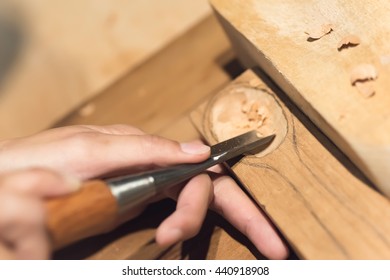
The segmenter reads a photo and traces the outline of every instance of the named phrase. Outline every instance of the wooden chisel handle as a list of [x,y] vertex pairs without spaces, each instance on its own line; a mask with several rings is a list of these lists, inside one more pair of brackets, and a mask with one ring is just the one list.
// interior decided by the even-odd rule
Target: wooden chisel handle
[[58,249],[81,239],[109,231],[115,227],[118,219],[118,209],[117,202],[110,189],[104,181],[94,180],[85,183],[77,193],[72,194],[48,200],[46,203],[47,213],[47,227],[52,240],[54,249]]

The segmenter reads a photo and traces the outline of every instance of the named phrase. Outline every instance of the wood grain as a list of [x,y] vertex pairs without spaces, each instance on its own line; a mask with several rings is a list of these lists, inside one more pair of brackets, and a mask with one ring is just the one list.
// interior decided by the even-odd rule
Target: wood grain
[[[238,53],[244,63],[248,66],[260,65],[311,120],[332,139],[377,186],[385,195],[390,195],[390,132],[390,96],[388,92],[389,86],[390,66],[388,56],[390,52],[390,23],[387,19],[390,11],[390,5],[388,1],[383,0],[368,4],[362,0],[347,1],[333,0],[329,1],[305,0],[298,3],[287,3],[281,0],[275,1],[246,1],[244,5],[240,0],[211,0],[212,4]],[[351,85],[350,78],[352,69],[363,62],[374,65],[378,72],[378,77],[374,82],[375,96],[367,98],[360,94],[357,88]],[[310,40],[305,32],[312,29],[319,29],[324,24],[333,24],[333,31],[317,40]],[[341,39],[351,34],[359,36],[361,43],[356,46],[338,50],[337,46]]]
[[63,196],[53,199],[47,201],[46,206],[48,217],[47,226],[54,248],[58,249],[70,244],[88,237],[104,233],[112,229],[118,223],[118,208],[116,200],[113,196],[108,186],[102,181],[96,180],[84,183],[81,189],[77,193]]
[[[310,259],[390,259],[390,201],[374,190],[360,177],[358,172],[345,156],[341,153],[290,103],[281,100],[272,92],[277,89],[265,77],[266,84],[255,75],[252,71],[248,70],[228,87],[192,113],[192,119],[205,137],[212,145],[217,141],[213,136],[211,123],[207,116],[215,101],[233,90],[244,90],[251,87],[255,84],[260,94],[265,91],[273,95],[282,108],[288,122],[288,131],[285,139],[277,149],[260,158],[253,156],[246,156],[231,168],[258,203],[280,230],[301,258]],[[272,85],[272,89],[267,84]]]

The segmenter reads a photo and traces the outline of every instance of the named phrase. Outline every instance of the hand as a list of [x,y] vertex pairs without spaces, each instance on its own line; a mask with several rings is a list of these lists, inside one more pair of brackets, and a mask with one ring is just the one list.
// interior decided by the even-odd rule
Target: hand
[[52,171],[40,169],[32,169],[28,170],[10,172],[6,174],[0,175],[0,259],[48,259],[50,251],[50,245],[45,226],[45,212],[43,202],[43,198],[57,196],[66,194],[76,190],[80,185],[78,181],[64,177]]
[[[170,140],[145,134],[141,131],[129,126],[118,125],[114,126],[77,126],[53,129],[30,137],[0,142],[0,173],[5,171],[34,166],[53,169],[83,180],[98,177],[121,173],[130,173],[162,166],[184,163],[193,163],[202,161],[208,158],[210,151],[208,147],[196,142],[180,144]],[[193,178],[183,187],[174,188],[166,194],[177,199],[177,210],[159,226],[156,235],[156,241],[164,247],[192,237],[198,233],[207,211],[208,207],[218,212],[250,239],[259,250],[266,256],[273,259],[285,258],[289,252],[270,223],[258,207],[246,196],[233,179],[225,175],[214,176],[213,180],[205,173]],[[222,171],[215,167],[213,171]]]

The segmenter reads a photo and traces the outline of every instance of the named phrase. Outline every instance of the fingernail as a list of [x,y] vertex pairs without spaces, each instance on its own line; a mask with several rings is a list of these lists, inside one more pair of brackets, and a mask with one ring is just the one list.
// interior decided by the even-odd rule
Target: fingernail
[[180,143],[182,151],[188,154],[202,154],[206,153],[210,151],[210,147],[201,143],[195,142],[190,142],[186,143]]
[[81,180],[73,176],[69,175],[65,175],[65,180],[67,185],[69,186],[72,191],[76,191],[80,189],[81,185]]

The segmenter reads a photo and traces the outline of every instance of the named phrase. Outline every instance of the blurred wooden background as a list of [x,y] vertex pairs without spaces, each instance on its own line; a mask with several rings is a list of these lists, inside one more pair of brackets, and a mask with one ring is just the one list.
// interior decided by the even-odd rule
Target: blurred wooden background
[[49,127],[86,100],[94,96],[156,53],[169,43],[195,25],[212,12],[206,0],[167,0],[163,1],[155,0],[106,1],[84,0],[55,1],[45,0],[3,0],[2,5],[5,16],[11,18],[11,24],[16,26],[19,38],[17,47],[19,51],[15,54],[14,65],[8,69],[6,78],[0,80],[0,138],[16,137],[30,134]]

